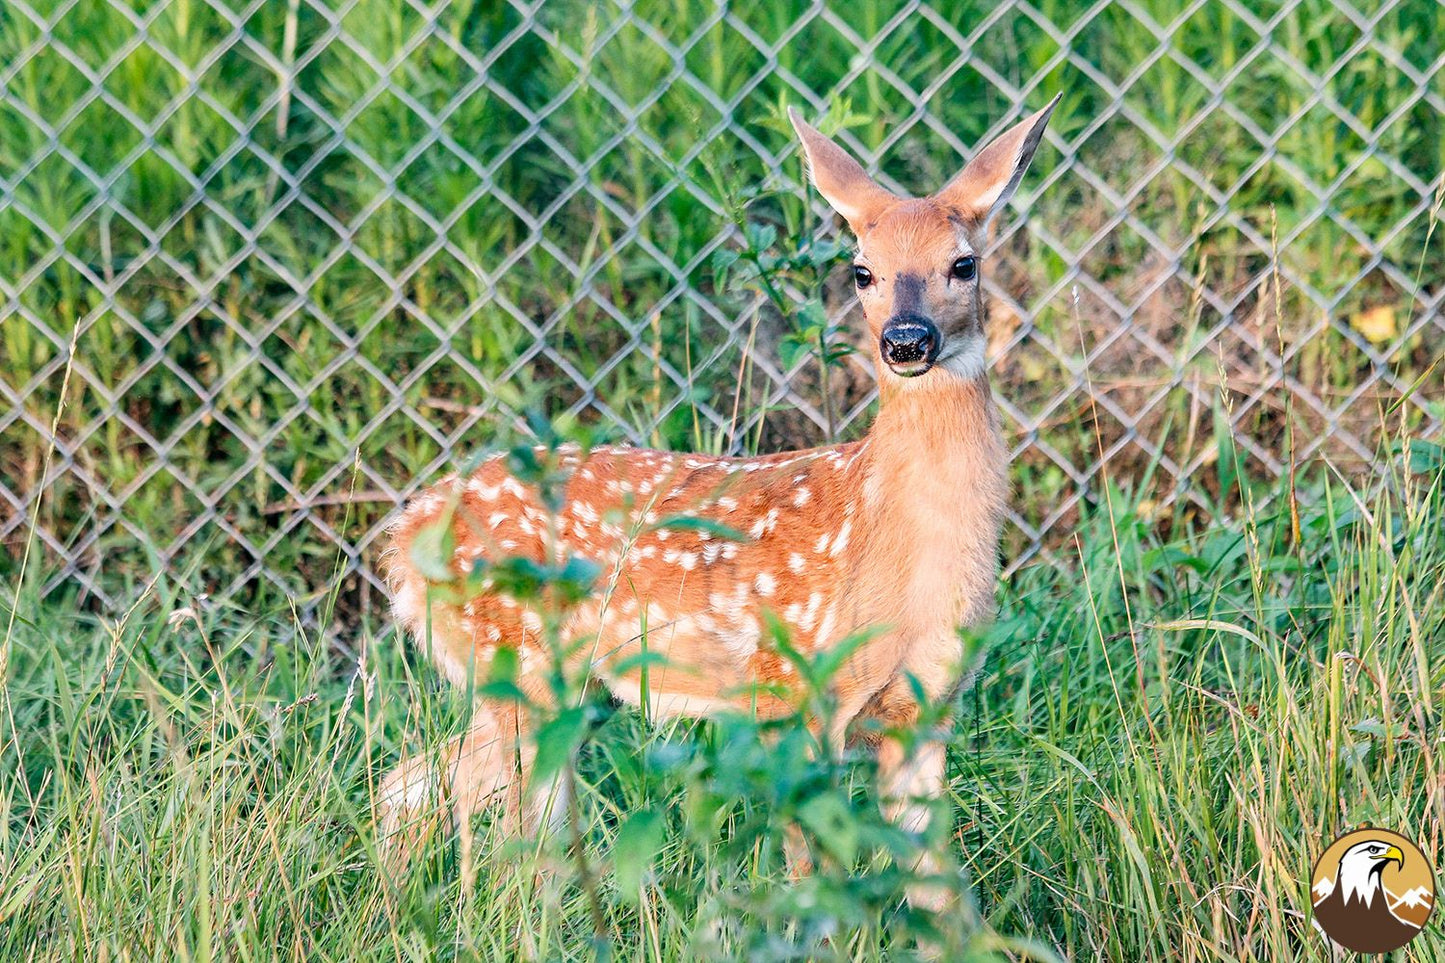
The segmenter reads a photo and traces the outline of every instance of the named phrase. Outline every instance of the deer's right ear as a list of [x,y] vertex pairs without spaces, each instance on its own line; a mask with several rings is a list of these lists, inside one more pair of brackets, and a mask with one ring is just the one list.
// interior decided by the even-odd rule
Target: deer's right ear
[[872,180],[859,163],[844,150],[805,121],[794,108],[788,107],[788,114],[802,142],[812,182],[819,192],[850,225],[855,234],[877,214],[899,198]]

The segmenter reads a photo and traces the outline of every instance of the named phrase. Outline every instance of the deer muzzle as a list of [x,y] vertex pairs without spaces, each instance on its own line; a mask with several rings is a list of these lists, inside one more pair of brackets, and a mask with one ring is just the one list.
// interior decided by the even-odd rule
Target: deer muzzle
[[880,351],[883,360],[894,373],[906,377],[915,377],[928,371],[938,356],[942,339],[936,326],[926,318],[914,315],[905,315],[892,318],[884,325],[880,340]]

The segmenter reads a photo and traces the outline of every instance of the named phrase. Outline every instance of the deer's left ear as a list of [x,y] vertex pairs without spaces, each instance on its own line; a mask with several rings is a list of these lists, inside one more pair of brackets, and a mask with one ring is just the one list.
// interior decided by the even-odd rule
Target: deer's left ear
[[950,206],[973,209],[983,216],[985,224],[991,221],[1008,202],[1016,191],[1040,141],[1050,116],[1060,99],[1060,93],[1045,107],[1017,124],[998,137],[976,155],[953,180],[934,196]]

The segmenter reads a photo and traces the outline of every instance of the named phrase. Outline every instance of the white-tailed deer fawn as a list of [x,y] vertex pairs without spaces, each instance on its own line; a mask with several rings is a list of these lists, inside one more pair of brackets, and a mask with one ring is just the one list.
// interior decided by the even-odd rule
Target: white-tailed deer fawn
[[[450,525],[458,581],[478,558],[524,555],[539,561],[580,556],[602,565],[607,591],[567,610],[563,639],[588,641],[568,656],[625,703],[649,702],[655,713],[696,715],[726,709],[770,715],[792,708],[785,694],[797,676],[768,640],[763,610],[782,620],[796,649],[816,654],[867,628],[882,628],[852,653],[834,679],[831,746],[842,745],[845,727],[863,717],[903,725],[918,713],[913,677],[930,700],[944,699],[959,685],[964,669],[958,629],[990,618],[995,590],[999,533],[1007,496],[1006,457],[986,376],[981,274],[988,225],[1013,195],[1042,135],[1053,103],[992,141],[938,194],[903,198],[877,185],[846,152],[793,114],[818,192],[847,220],[859,243],[853,271],[877,364],[881,401],[877,418],[862,441],[753,458],[728,458],[617,447],[572,452],[563,459],[571,473],[555,519],[496,457],[467,477],[445,481],[419,497],[395,522],[388,571],[397,619],[452,682],[486,678],[494,654],[504,646],[517,651],[520,689],[534,700],[550,700],[542,613],[485,585],[469,598],[436,591],[413,557],[412,542],[427,526]],[[492,796],[503,795],[508,815],[522,826],[535,825],[549,787],[529,787],[534,802],[523,801],[532,757],[527,714],[511,702],[479,706],[471,729],[447,747],[444,760],[410,759],[387,776],[379,795],[386,818],[396,825],[444,795],[462,820]],[[884,805],[892,816],[918,829],[944,780],[944,747],[933,741],[912,749],[884,737],[878,751]],[[648,672],[648,692],[641,691],[640,670],[612,671],[644,646],[667,660]],[[666,519],[691,514],[744,534],[743,540],[723,538],[701,525],[666,527]]]

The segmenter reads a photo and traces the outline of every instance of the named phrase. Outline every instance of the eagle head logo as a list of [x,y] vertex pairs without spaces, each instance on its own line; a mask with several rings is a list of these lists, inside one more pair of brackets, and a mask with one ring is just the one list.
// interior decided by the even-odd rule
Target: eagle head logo
[[1334,842],[1316,862],[1311,888],[1315,924],[1326,936],[1343,947],[1362,953],[1385,953],[1404,945],[1417,935],[1433,909],[1435,891],[1433,871],[1422,853],[1407,838],[1386,830],[1366,829],[1346,834]]

